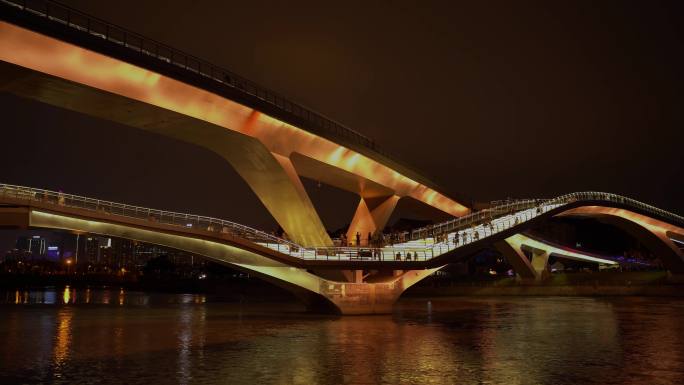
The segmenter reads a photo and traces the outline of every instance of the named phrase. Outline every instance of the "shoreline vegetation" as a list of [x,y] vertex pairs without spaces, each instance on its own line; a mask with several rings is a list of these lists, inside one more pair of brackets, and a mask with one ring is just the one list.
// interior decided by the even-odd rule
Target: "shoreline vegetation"
[[684,278],[671,276],[667,271],[616,272],[604,272],[557,274],[552,274],[540,281],[522,281],[512,277],[494,279],[449,281],[442,279],[435,279],[408,289],[404,295],[406,297],[437,297],[460,296],[651,296],[684,297]]
[[[542,281],[521,281],[513,277],[455,277],[433,276],[408,289],[401,297],[410,298],[464,296],[649,296],[684,297],[684,280],[674,277],[663,271],[616,272],[583,272],[564,274],[551,274]],[[295,298],[286,291],[253,277],[245,277],[234,279],[209,279],[205,280],[172,278],[162,279],[130,279],[109,275],[52,275],[0,274],[0,289],[38,289],[47,287],[98,288],[120,288],[133,291],[200,294],[217,294],[226,299],[290,299]]]

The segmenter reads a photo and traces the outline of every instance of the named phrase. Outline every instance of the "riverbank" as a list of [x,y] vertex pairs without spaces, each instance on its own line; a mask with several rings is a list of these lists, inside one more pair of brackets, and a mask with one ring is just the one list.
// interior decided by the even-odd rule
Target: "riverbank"
[[675,297],[684,297],[684,285],[642,286],[576,286],[522,285],[521,286],[499,287],[458,286],[434,288],[420,288],[412,289],[404,294],[405,297],[431,297],[454,296],[652,296]]
[[99,289],[122,289],[128,291],[155,293],[184,294],[201,294],[218,295],[223,301],[232,302],[239,302],[247,299],[259,302],[263,301],[282,300],[290,301],[295,299],[289,292],[255,278],[248,277],[236,278],[210,278],[204,279],[172,277],[163,278],[88,274],[89,275],[30,275],[0,274],[0,290],[40,290],[46,288]]
[[442,279],[435,279],[413,287],[404,292],[405,297],[476,296],[649,296],[684,297],[684,283],[679,279],[674,279],[662,270],[653,272],[611,272],[595,273],[555,274],[542,281],[534,282],[517,280],[513,278],[508,278],[474,281],[449,281]]

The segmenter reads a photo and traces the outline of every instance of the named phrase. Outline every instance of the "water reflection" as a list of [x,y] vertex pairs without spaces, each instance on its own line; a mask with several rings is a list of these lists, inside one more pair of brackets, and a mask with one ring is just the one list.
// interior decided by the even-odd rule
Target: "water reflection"
[[69,303],[71,298],[71,293],[70,288],[68,285],[64,288],[63,295],[63,302],[64,304],[68,304]]
[[[193,326],[192,324],[193,316],[191,307],[183,306],[180,313],[179,322],[180,330],[178,334],[178,348],[179,352],[178,357],[178,367],[177,376],[180,384],[188,384],[191,377],[190,370],[190,352]],[[183,305],[189,302],[183,301]]]
[[[357,317],[328,317],[303,314],[298,304],[244,304],[216,303],[202,295],[159,295],[126,290],[45,289],[44,293],[9,291],[0,318],[0,383],[36,383],[123,382],[127,383],[326,384],[355,383],[392,384],[444,383],[535,384],[592,383],[659,384],[684,383],[684,328],[679,321],[684,314],[684,302],[673,300],[633,299],[545,298],[437,299],[431,301],[403,300],[393,316]],[[49,302],[51,290],[63,299],[51,306],[25,306],[23,300]]]
[[[54,363],[53,367],[55,379],[60,379],[64,377],[64,372],[68,370],[67,365],[66,365],[70,355],[70,348],[72,337],[72,326],[71,326],[73,315],[72,308],[66,307],[60,310],[57,316],[57,329],[55,335],[55,341],[53,351],[53,357]],[[68,303],[67,296],[68,290],[64,293],[65,299],[65,303]]]

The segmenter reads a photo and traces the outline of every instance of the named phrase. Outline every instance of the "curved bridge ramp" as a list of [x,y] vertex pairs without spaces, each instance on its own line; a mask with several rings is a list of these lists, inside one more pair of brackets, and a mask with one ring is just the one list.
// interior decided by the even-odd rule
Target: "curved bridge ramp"
[[[526,230],[553,216],[592,216],[618,225],[655,247],[668,269],[675,274],[684,273],[684,259],[678,244],[684,241],[683,218],[640,202],[612,194],[591,192],[570,194],[550,200],[534,200],[510,202],[454,220],[403,234],[405,241],[383,247],[332,247],[306,248],[256,229],[221,219],[151,209],[28,187],[0,184],[0,227],[49,228],[119,237],[185,250],[254,274],[291,291],[312,308],[344,313],[379,313],[391,311],[392,305],[405,289],[447,264],[487,247],[495,247],[506,257],[522,279],[542,279],[550,255],[608,265],[619,263],[612,259],[562,247],[525,235]],[[341,272],[344,279],[331,278],[326,272]]]
[[[310,310],[347,314],[370,314],[391,312],[393,304],[405,289],[436,270],[404,271],[384,277],[377,277],[374,282],[364,282],[359,270],[344,273],[350,277],[349,282],[331,280],[312,273],[298,256],[298,245],[251,228],[226,221],[193,215],[154,210],[44,190],[5,185],[0,185],[0,227],[60,229],[80,233],[89,233],[129,239],[187,251],[250,273],[290,291],[303,301]],[[273,249],[288,250],[288,254]]]

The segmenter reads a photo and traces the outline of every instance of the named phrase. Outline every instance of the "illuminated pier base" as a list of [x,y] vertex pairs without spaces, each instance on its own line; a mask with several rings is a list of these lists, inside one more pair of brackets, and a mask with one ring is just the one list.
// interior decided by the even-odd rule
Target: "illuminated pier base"
[[402,271],[398,277],[392,277],[388,282],[368,283],[364,282],[358,283],[348,283],[326,281],[320,291],[320,294],[334,304],[341,314],[349,315],[360,314],[388,314],[392,312],[393,306],[400,296],[407,288],[436,271],[438,268],[433,269]]

